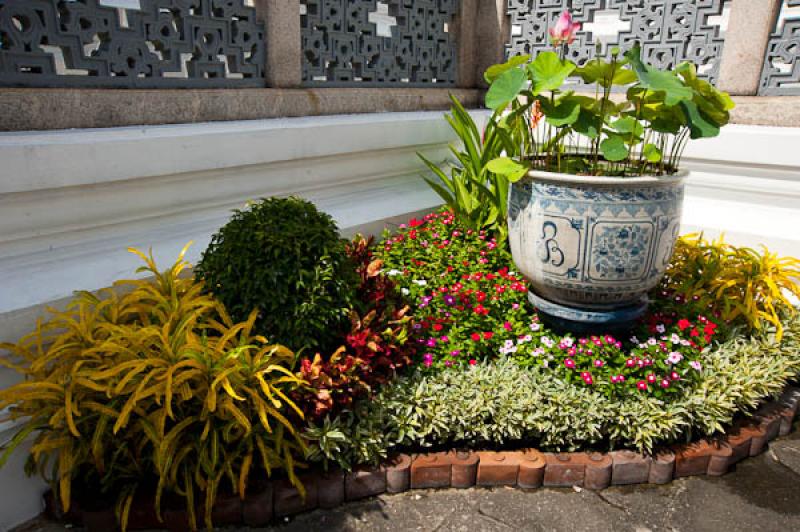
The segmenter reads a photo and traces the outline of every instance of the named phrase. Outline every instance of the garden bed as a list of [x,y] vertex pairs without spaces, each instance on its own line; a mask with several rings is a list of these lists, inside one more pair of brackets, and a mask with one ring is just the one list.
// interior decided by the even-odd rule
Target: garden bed
[[19,358],[4,360],[28,378],[0,395],[15,419],[27,419],[7,452],[36,430],[29,469],[50,479],[55,491],[48,504],[50,515],[101,530],[117,518],[131,528],[165,526],[175,530],[215,524],[261,525],[276,517],[382,493],[417,488],[487,486],[582,486],[592,489],[633,482],[665,482],[685,475],[722,474],[739,460],[762,451],[768,440],[789,429],[797,411],[797,390],[788,387],[800,373],[800,321],[780,289],[796,292],[797,262],[689,236],[680,241],[665,281],[651,296],[650,313],[628,334],[579,336],[547,327],[527,300],[528,284],[516,271],[503,236],[467,226],[447,209],[408,223],[376,243],[362,238],[341,242],[331,219],[302,201],[270,200],[241,213],[215,237],[191,279],[180,275],[184,261],[163,272],[143,254],[153,280],[135,281],[131,290],[78,295],[75,303],[11,349]]

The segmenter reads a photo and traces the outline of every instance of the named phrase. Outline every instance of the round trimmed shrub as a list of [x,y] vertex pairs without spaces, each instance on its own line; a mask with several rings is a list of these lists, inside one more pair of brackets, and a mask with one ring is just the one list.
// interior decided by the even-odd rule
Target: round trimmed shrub
[[345,253],[345,241],[340,237],[337,226],[330,216],[317,210],[312,203],[295,197],[281,198],[273,197],[249,204],[245,210],[236,210],[230,221],[215,234],[195,270],[197,278],[204,281],[206,289],[222,301],[234,320],[244,320],[253,309],[259,309],[256,331],[270,340],[297,349],[331,351],[341,340],[358,283],[355,267]]

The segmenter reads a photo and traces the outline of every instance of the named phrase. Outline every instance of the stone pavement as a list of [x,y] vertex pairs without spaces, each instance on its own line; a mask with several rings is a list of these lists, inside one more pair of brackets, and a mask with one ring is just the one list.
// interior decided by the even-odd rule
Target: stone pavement
[[[601,492],[575,489],[542,489],[527,491],[513,488],[411,491],[397,495],[386,495],[346,505],[334,510],[319,510],[290,519],[279,525],[263,530],[275,532],[382,531],[562,531],[569,532],[629,531],[633,532],[680,531],[689,532],[714,531],[735,532],[739,531],[778,532],[800,530],[800,435],[796,428],[790,437],[773,441],[766,453],[738,464],[734,472],[719,478],[706,477],[684,478],[664,486],[613,487]],[[35,520],[17,529],[18,532],[63,532],[63,526],[41,520]],[[250,529],[228,529],[229,532],[245,532]]]

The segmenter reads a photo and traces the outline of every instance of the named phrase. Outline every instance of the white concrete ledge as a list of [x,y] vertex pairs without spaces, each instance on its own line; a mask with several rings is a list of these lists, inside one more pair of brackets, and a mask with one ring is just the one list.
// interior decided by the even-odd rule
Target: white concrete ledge
[[[125,251],[128,246],[151,247],[161,264],[172,261],[185,242],[196,241],[188,257],[196,261],[212,233],[226,221],[232,209],[243,206],[247,200],[274,195],[298,194],[316,202],[320,208],[332,214],[345,231],[373,224],[435,206],[440,202],[420,178],[422,167],[414,152],[422,152],[434,160],[445,158],[451,133],[440,112],[377,114],[93,130],[12,133],[0,134],[0,270],[5,281],[0,286],[0,315],[68,296],[74,289],[98,289],[133,271],[137,260]],[[0,316],[0,339],[4,336]]]

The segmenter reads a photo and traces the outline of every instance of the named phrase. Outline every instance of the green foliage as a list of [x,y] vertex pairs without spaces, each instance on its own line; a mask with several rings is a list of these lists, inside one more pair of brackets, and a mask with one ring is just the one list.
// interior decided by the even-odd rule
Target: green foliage
[[[449,177],[438,165],[419,154],[419,156],[438,179],[434,180],[426,178],[426,182],[430,185],[464,224],[473,229],[486,229],[505,237],[506,231],[507,202],[509,183],[519,180],[528,168],[510,160],[495,161],[502,153],[509,134],[499,122],[499,114],[490,118],[482,134],[469,113],[456,98],[451,95],[452,105],[450,115],[446,115],[446,119],[460,140],[460,146],[449,146],[458,163],[452,167]],[[509,75],[520,71],[508,70]],[[502,78],[507,74],[503,73],[498,77]]]
[[775,328],[777,340],[781,340],[783,332],[782,318],[797,312],[786,295],[800,296],[800,260],[790,257],[781,257],[765,248],[760,252],[750,248],[732,246],[720,238],[712,243],[698,234],[682,236],[677,243],[669,268],[661,284],[661,289],[665,294],[678,299],[678,305],[690,304],[700,309],[713,309],[724,320],[733,325],[742,324],[752,331],[767,331],[770,326]]
[[[617,49],[612,50],[610,58],[596,56],[580,67],[565,58],[567,45],[560,41],[555,50],[539,53],[531,62],[516,57],[506,63],[491,67],[484,76],[491,83],[485,104],[499,114],[510,107],[502,122],[507,134],[502,136],[510,156],[521,155],[523,164],[541,170],[589,175],[627,176],[672,174],[676,172],[688,138],[694,139],[714,137],[728,121],[733,102],[727,94],[698,78],[694,64],[682,63],[672,70],[662,71],[641,61],[641,49],[638,42],[620,58]],[[578,96],[562,88],[572,74],[579,76],[587,83],[596,85],[596,97]],[[618,103],[610,98],[613,86],[627,87],[625,100]],[[545,118],[546,127],[541,124],[541,117]]]
[[394,449],[412,450],[432,446],[454,445],[475,448],[489,448],[538,445],[551,450],[631,446],[648,453],[661,444],[724,431],[736,414],[754,409],[764,397],[780,393],[788,381],[797,377],[800,370],[800,319],[787,324],[783,342],[779,344],[754,338],[735,340],[703,355],[703,376],[683,394],[668,401],[648,396],[624,398],[609,397],[593,389],[575,386],[552,376],[540,368],[522,368],[509,360],[479,364],[468,369],[454,369],[434,374],[416,373],[384,387],[373,401],[358,404],[354,410],[341,417],[313,427],[306,435],[314,444],[313,458],[333,460],[345,466],[366,462],[375,462]]
[[332,352],[336,348],[342,332],[347,329],[349,312],[353,305],[357,283],[354,266],[345,253],[345,241],[341,239],[334,221],[329,215],[319,212],[313,204],[297,197],[265,199],[235,212],[230,221],[215,234],[195,270],[197,278],[204,281],[207,289],[224,304],[234,320],[243,320],[256,308],[259,312],[255,330],[272,341],[282,343],[297,350],[306,349]]
[[252,313],[246,322],[234,324],[219,303],[203,293],[201,284],[179,274],[189,265],[180,258],[171,269],[159,273],[153,259],[134,250],[147,264],[137,271],[155,276],[152,280],[122,281],[96,295],[81,291],[64,312],[52,310],[53,317],[15,345],[0,344],[14,356],[0,359],[0,363],[24,375],[25,381],[0,391],[0,409],[8,408],[7,420],[21,420],[21,428],[4,449],[0,466],[30,434],[36,434],[27,464],[29,474],[37,472],[49,480],[67,510],[73,495],[117,498],[117,515],[124,530],[135,491],[150,482],[157,486],[155,505],[159,511],[164,492],[184,498],[194,529],[196,525],[195,508],[205,508],[205,525],[211,529],[211,509],[220,485],[229,482],[231,491],[243,497],[252,471],[283,469],[302,491],[294,471],[306,448],[289,416],[302,417],[300,410],[287,396],[302,382],[290,372],[295,354],[252,333],[257,314]]

